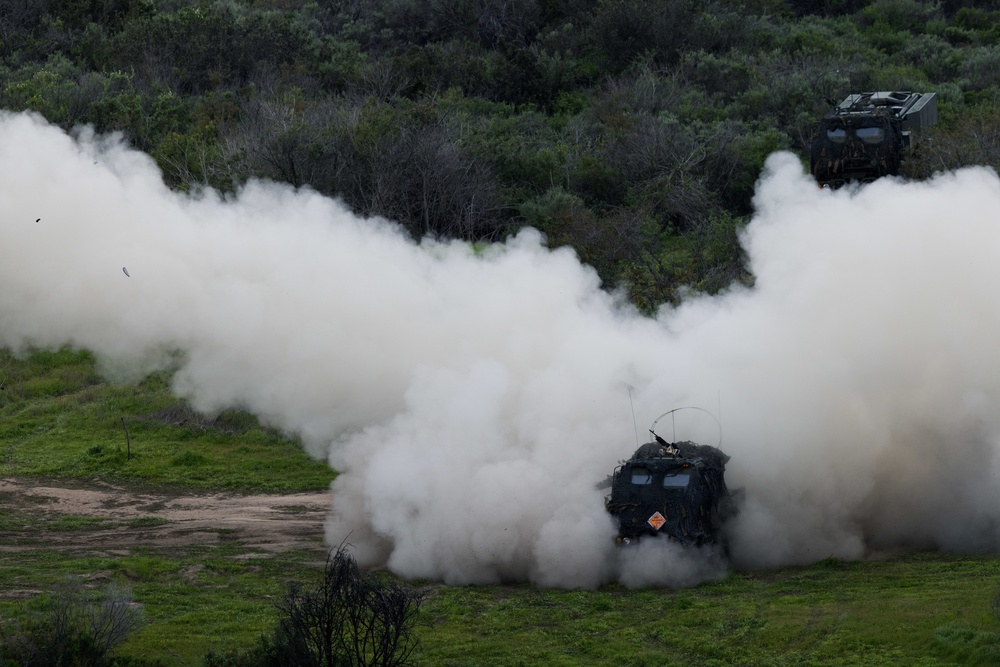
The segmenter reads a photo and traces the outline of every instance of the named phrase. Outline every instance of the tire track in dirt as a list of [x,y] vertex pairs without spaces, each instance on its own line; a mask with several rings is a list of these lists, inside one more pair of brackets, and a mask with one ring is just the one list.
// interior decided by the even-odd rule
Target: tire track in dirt
[[[245,495],[221,492],[194,492],[135,490],[94,479],[78,481],[44,480],[8,477],[0,479],[0,509],[7,515],[26,519],[13,529],[0,531],[0,552],[42,548],[96,550],[114,553],[141,546],[159,548],[181,547],[235,541],[249,548],[275,553],[296,549],[322,547],[324,519],[332,504],[329,492]],[[59,523],[59,518],[86,517],[96,519],[92,525],[84,529],[65,529],[67,522]]]

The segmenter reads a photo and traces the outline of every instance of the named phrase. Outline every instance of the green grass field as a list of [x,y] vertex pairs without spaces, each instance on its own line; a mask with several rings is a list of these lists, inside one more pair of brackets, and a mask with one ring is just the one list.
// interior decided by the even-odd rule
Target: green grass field
[[[446,587],[424,581],[415,583],[427,596],[421,610],[419,663],[426,665],[941,665],[994,665],[1000,663],[1000,635],[991,607],[1000,573],[998,559],[920,554],[878,562],[848,563],[829,561],[809,567],[763,572],[732,572],[725,581],[677,591],[658,589],[630,590],[614,585],[595,591],[550,591],[526,586]],[[166,552],[139,550],[126,556],[70,555],[43,549],[0,555],[0,587],[7,591],[47,590],[72,573],[95,583],[115,578],[129,584],[145,610],[150,623],[118,651],[123,655],[161,658],[167,665],[196,664],[208,650],[225,651],[252,644],[275,620],[273,605],[291,581],[309,582],[318,575],[320,553],[311,551],[248,559],[245,550],[234,544]],[[3,615],[15,615],[24,601],[4,601],[0,606]]]
[[426,607],[429,625],[423,634],[426,664],[471,665],[905,665],[996,664],[1000,657],[996,622],[989,610],[1000,575],[1000,563],[994,558],[951,558],[934,555],[918,555],[881,562],[849,563],[829,561],[811,567],[765,572],[732,572],[725,581],[678,591],[606,588],[596,592],[539,591],[525,586],[439,589]]
[[[450,587],[434,582],[413,582],[426,596],[420,615],[419,665],[877,665],[1000,665],[1000,620],[997,616],[1000,557],[918,553],[865,562],[824,561],[811,566],[767,571],[733,571],[722,581],[676,591],[661,589],[630,590],[614,584],[595,591],[542,590],[528,585]],[[139,488],[170,488],[179,494],[208,489],[255,492],[290,492],[325,489],[334,475],[323,462],[312,461],[294,441],[259,425],[254,417],[235,411],[210,419],[196,415],[168,393],[169,378],[161,373],[136,386],[114,386],[101,381],[88,354],[65,351],[36,353],[21,361],[0,351],[0,476],[89,484],[94,477]],[[309,582],[320,575],[324,545],[274,555],[224,535],[216,544],[169,548],[96,549],[47,546],[46,535],[80,535],[115,527],[156,527],[156,517],[120,520],[74,515],[41,515],[0,494],[0,617],[13,618],[38,604],[40,596],[72,574],[95,586],[115,580],[130,586],[149,623],[117,651],[121,655],[156,659],[166,665],[199,665],[207,650],[226,651],[253,644],[275,621],[274,605],[292,581]],[[3,536],[29,531],[37,537],[30,544],[14,546]],[[130,428],[132,459],[127,458],[122,418]]]
[[21,361],[0,350],[0,472],[5,475],[88,478],[219,489],[277,492],[318,490],[327,488],[335,475],[325,462],[312,460],[296,442],[271,429],[263,428],[254,416],[233,409],[210,418],[199,415],[169,393],[169,375],[158,372],[137,385],[112,385],[101,381],[90,353],[63,350],[56,352],[38,352]]

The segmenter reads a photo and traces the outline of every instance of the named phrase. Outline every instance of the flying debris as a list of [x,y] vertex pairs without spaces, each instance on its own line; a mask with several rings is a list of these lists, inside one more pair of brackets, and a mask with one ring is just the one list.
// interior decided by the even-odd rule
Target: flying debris
[[126,267],[122,267],[122,270],[126,277],[130,277],[130,275]]
[[717,543],[722,522],[732,514],[734,504],[724,481],[725,464],[730,458],[716,447],[685,441],[669,443],[654,432],[657,421],[684,408],[677,408],[657,417],[649,431],[654,440],[639,447],[630,459],[618,466],[610,480],[611,492],[605,501],[606,509],[618,520],[619,530],[616,542],[623,545],[638,542],[640,538],[664,535],[687,546]]
[[36,223],[40,222],[40,218],[37,218],[36,221]]

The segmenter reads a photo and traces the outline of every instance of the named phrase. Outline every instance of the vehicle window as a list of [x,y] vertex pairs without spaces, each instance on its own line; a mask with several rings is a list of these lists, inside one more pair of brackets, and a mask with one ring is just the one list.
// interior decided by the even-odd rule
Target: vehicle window
[[674,474],[664,474],[663,483],[664,488],[684,488],[688,485],[690,478],[689,473],[685,472],[681,472]]
[[881,143],[884,137],[884,132],[882,128],[874,127],[863,127],[855,130],[855,135],[866,143],[873,144]]
[[639,485],[646,485],[650,484],[652,480],[652,476],[649,470],[644,468],[632,468],[631,480],[632,484]]
[[843,143],[846,139],[847,133],[844,128],[836,128],[834,129],[827,129],[827,135],[828,139],[836,143]]

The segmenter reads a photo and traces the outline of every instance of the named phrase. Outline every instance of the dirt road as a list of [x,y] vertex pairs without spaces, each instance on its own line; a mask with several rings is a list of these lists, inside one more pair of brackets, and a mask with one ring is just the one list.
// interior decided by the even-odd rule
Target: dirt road
[[331,503],[329,492],[283,495],[242,495],[230,493],[179,493],[175,491],[136,491],[97,480],[82,482],[0,478],[0,510],[4,516],[17,519],[0,531],[0,552],[36,548],[101,550],[110,553],[125,552],[134,547],[179,547],[236,540],[246,547],[274,553],[301,548],[315,548],[322,545],[323,522]]

